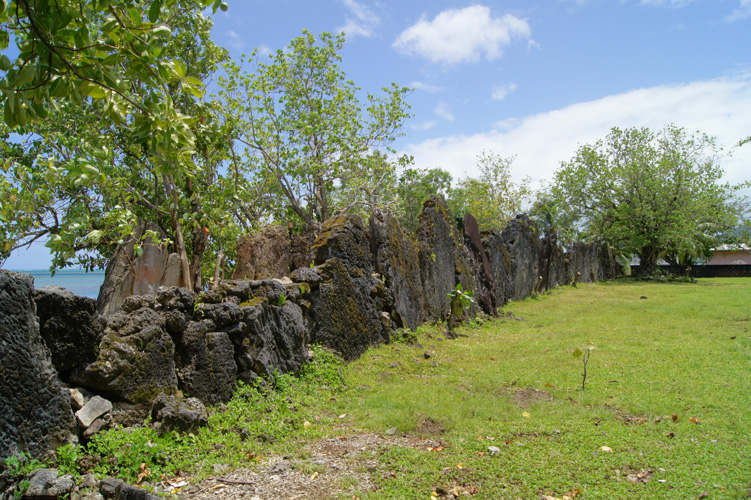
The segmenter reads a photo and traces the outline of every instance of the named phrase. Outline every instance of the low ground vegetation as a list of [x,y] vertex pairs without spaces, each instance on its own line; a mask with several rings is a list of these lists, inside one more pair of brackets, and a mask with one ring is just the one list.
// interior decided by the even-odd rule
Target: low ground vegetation
[[[456,330],[458,338],[447,341],[443,324],[420,328],[416,335],[402,335],[390,344],[369,350],[361,359],[346,365],[329,352],[316,348],[314,361],[297,377],[279,376],[275,385],[241,386],[232,402],[213,408],[210,427],[197,434],[159,436],[148,427],[112,430],[95,438],[87,449],[69,446],[58,451],[56,466],[64,472],[114,474],[162,494],[188,498],[356,498],[360,499],[489,498],[745,498],[751,495],[751,388],[748,375],[751,368],[751,279],[713,279],[690,283],[613,282],[572,286],[507,306],[500,320],[477,320]],[[587,367],[586,390],[582,390],[582,361],[572,356],[575,350],[594,346]]]

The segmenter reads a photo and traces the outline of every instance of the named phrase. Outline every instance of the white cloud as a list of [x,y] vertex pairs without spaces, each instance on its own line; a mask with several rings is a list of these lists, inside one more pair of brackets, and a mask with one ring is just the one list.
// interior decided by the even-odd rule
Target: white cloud
[[751,0],[740,0],[740,6],[736,9],[729,15],[724,19],[727,22],[734,22],[742,20],[751,17]]
[[450,107],[447,103],[441,101],[436,108],[434,112],[436,116],[450,122],[454,121],[455,117]]
[[409,87],[430,93],[436,93],[445,91],[445,88],[443,87],[432,85],[417,81],[414,81],[410,83]]
[[341,0],[349,14],[345,17],[345,25],[337,29],[337,31],[346,33],[348,40],[357,36],[372,37],[380,23],[380,17],[372,10],[365,5],[354,0]]
[[508,14],[501,17],[492,17],[490,8],[480,5],[475,5],[458,10],[447,10],[440,13],[430,22],[424,16],[415,24],[400,34],[392,45],[395,49],[406,55],[417,55],[435,63],[455,64],[465,62],[476,62],[484,55],[489,61],[503,56],[503,48],[509,45],[514,38],[529,39],[531,35],[531,29],[528,23],[524,20]]
[[426,121],[416,124],[411,124],[410,128],[417,131],[426,131],[431,129],[437,125],[439,124],[438,120],[428,120],[430,121]]
[[503,85],[494,86],[492,90],[492,100],[501,100],[505,99],[508,95],[516,90],[517,86],[515,83],[511,82],[511,83]]
[[[475,156],[483,150],[493,151],[504,156],[517,155],[511,170],[517,181],[527,175],[537,181],[550,180],[561,162],[572,158],[578,147],[605,137],[614,125],[622,128],[644,126],[657,130],[672,122],[691,131],[698,130],[717,137],[720,144],[731,148],[742,138],[751,135],[751,115],[747,111],[751,106],[751,74],[735,77],[696,82],[680,85],[668,85],[636,90],[587,102],[575,104],[559,110],[498,122],[486,133],[441,137],[406,146],[404,150],[415,157],[417,166],[431,168],[438,167],[447,170],[456,178],[478,174],[475,170]],[[751,145],[736,149],[732,157],[724,159],[722,163],[728,181],[736,183],[751,179]]]

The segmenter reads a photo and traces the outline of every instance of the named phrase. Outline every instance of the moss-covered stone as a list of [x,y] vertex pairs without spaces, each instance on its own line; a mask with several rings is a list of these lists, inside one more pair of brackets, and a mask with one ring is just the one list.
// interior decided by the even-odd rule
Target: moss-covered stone
[[386,285],[393,295],[394,306],[390,313],[398,327],[404,327],[414,330],[424,321],[423,303],[424,301],[417,246],[411,238],[403,232],[396,219],[391,213],[384,209],[375,209],[372,214],[370,220],[371,248],[375,271],[384,277]]
[[173,394],[177,392],[177,380],[175,372],[175,346],[170,336],[165,331],[163,318],[153,310],[144,308],[127,315],[118,312],[111,320],[100,344],[97,360],[82,369],[74,371],[71,378],[74,383],[115,400],[137,403],[149,403],[158,393]]

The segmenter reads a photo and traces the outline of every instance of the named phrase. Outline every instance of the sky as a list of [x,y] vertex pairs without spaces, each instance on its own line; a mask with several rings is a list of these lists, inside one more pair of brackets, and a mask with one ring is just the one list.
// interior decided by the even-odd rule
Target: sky
[[[721,161],[729,183],[751,180],[751,145],[735,148],[739,140],[751,134],[751,0],[509,0],[505,1],[399,0],[227,0],[229,11],[215,13],[213,38],[236,58],[257,49],[262,60],[307,30],[315,34],[345,32],[347,40],[342,53],[341,69],[365,92],[376,93],[393,82],[413,89],[407,98],[413,117],[408,120],[395,148],[414,157],[416,167],[447,169],[455,179],[476,175],[475,158],[483,151],[515,157],[511,171],[516,180],[529,176],[535,185],[552,178],[561,161],[570,160],[581,146],[605,137],[612,127],[649,127],[657,131],[669,123],[716,137],[730,155]],[[38,264],[46,252],[35,249],[13,255],[4,268],[29,269],[28,264]]]

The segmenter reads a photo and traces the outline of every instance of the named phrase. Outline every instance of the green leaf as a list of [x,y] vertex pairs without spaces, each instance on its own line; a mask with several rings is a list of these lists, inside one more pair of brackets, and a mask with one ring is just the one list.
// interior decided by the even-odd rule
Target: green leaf
[[158,38],[164,38],[170,35],[172,31],[169,27],[165,26],[160,26],[156,28],[155,28],[151,31],[152,35],[153,35]]
[[5,100],[4,111],[4,120],[8,127],[13,128],[17,125],[16,124],[11,107],[11,99],[9,98]]
[[149,9],[148,17],[150,22],[155,23],[159,18],[161,12],[162,2],[161,0],[154,0]]
[[19,87],[32,81],[35,77],[36,73],[35,69],[33,65],[27,65],[17,74],[13,82],[13,86]]
[[4,71],[6,72],[11,68],[12,64],[9,58],[4,54],[3,54],[1,55],[0,56],[0,71]]
[[5,30],[0,30],[0,50],[4,50],[8,48],[9,44],[9,35],[7,31]]
[[573,357],[578,358],[582,356],[583,355],[583,351],[581,349],[577,348],[573,351]]
[[106,97],[106,93],[104,89],[98,85],[90,85],[86,90],[86,94],[91,97],[95,99],[101,99]]

